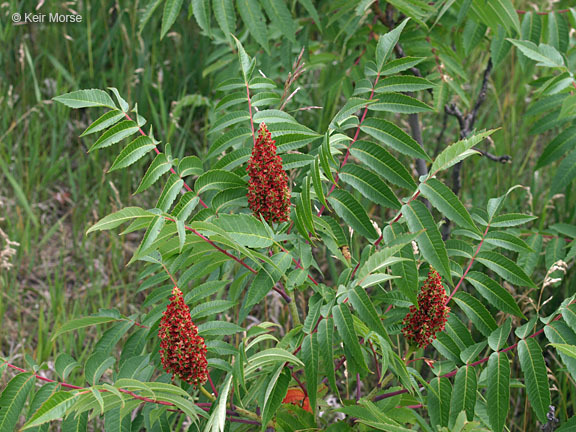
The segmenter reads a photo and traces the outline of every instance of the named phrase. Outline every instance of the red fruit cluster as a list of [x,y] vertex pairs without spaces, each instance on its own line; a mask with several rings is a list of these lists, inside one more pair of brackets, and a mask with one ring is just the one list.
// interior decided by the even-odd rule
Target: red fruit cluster
[[271,139],[271,134],[263,122],[259,129],[258,134],[247,169],[249,175],[248,198],[249,206],[256,216],[261,215],[268,222],[284,222],[288,220],[290,213],[290,191],[288,187],[288,178],[286,173],[283,169],[281,157],[276,154],[275,141]]
[[403,320],[404,327],[402,331],[405,337],[418,345],[419,348],[424,348],[432,342],[436,337],[437,333],[443,331],[451,309],[446,306],[446,293],[441,281],[441,278],[435,270],[431,270],[425,283],[418,296],[418,308],[411,306],[409,312]]
[[208,377],[207,373],[206,346],[203,338],[198,335],[198,330],[192,321],[189,308],[184,301],[182,293],[178,287],[174,287],[170,301],[160,323],[158,335],[161,341],[160,355],[162,364],[165,370],[173,375],[173,380],[175,376],[196,387],[205,383]]

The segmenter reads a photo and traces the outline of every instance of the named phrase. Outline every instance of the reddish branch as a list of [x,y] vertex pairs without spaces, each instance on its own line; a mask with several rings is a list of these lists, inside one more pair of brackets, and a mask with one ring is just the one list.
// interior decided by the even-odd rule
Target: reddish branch
[[[174,406],[174,404],[165,401],[161,401],[141,396],[129,390],[119,388],[119,391],[145,403],[153,403],[166,406]],[[34,376],[39,380],[50,383],[55,383],[61,386],[61,387],[76,390],[90,390],[87,388],[78,386],[63,382],[50,379],[34,373]],[[232,417],[227,417],[228,421],[247,424],[260,425],[260,422],[253,420],[249,420]],[[4,364],[8,367],[23,373],[28,373],[29,371],[18,367],[10,363],[6,362]],[[212,405],[211,403],[198,403],[197,406],[203,410],[209,412]],[[235,416],[239,415],[235,410],[227,410],[227,413]],[[102,393],[110,391],[104,389],[97,389]],[[170,411],[181,411],[178,409],[174,409]]]

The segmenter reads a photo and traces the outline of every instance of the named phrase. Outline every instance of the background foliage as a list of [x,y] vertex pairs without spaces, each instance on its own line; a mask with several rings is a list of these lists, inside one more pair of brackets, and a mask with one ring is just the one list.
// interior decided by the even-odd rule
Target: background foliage
[[[573,425],[576,336],[573,264],[576,255],[573,192],[576,173],[574,54],[575,12],[561,1],[531,13],[528,5],[503,0],[427,2],[232,0],[159,1],[147,4],[96,2],[41,5],[39,11],[82,14],[83,24],[11,25],[12,12],[31,12],[37,4],[7,2],[0,7],[0,101],[1,234],[0,301],[2,395],[0,399],[0,431],[24,427],[45,429],[63,416],[62,429],[147,430],[253,430],[268,424],[278,429],[483,430],[568,430]],[[158,362],[157,324],[174,283],[181,287],[208,346],[213,396],[171,381]],[[250,215],[245,202],[245,165],[251,150],[251,120],[269,124],[292,185],[292,223],[272,227]],[[449,324],[429,348],[414,351],[400,333],[401,322],[431,266],[439,271],[452,298]],[[303,402],[313,411],[281,403],[287,394]],[[126,221],[123,233],[83,233],[113,228]],[[185,181],[191,191],[180,194]]]

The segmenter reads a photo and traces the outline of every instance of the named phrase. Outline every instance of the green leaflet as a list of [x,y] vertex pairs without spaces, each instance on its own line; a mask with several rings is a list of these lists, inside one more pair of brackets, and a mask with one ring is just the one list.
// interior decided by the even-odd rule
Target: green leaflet
[[534,338],[528,338],[519,342],[518,347],[518,352],[520,363],[525,379],[526,388],[530,404],[540,422],[544,424],[547,420],[546,417],[551,403],[549,385],[546,366],[540,347]]
[[346,191],[337,189],[328,197],[328,201],[334,209],[335,211],[347,224],[361,235],[368,238],[369,240],[374,241],[379,237],[369,218],[365,211],[359,202],[349,193]]
[[107,92],[97,89],[86,89],[84,90],[80,90],[54,97],[53,100],[54,100],[72,108],[106,107],[111,109],[115,109],[117,108],[113,101]]
[[353,366],[353,370],[363,375],[369,371],[362,353],[362,349],[359,343],[356,331],[354,327],[353,318],[347,305],[343,304],[333,306],[332,311],[333,317],[339,334],[343,340],[347,359],[350,365]]
[[319,353],[319,346],[316,333],[306,335],[302,344],[302,357],[304,362],[305,368],[304,370],[305,374],[309,400],[313,413],[316,413],[316,408],[318,381]]
[[476,258],[476,261],[480,262],[506,280],[512,284],[520,286],[537,288],[534,283],[518,265],[503,255],[493,252],[479,252]]
[[273,242],[272,233],[262,222],[253,216],[241,214],[235,215],[228,215],[224,214],[214,221],[215,225],[225,230],[235,241],[244,246],[254,248],[265,248],[271,246]]
[[467,293],[460,291],[453,296],[453,300],[457,303],[480,332],[485,336],[489,336],[497,328],[497,324],[492,316],[482,304],[481,302]]
[[412,177],[405,167],[397,159],[381,146],[375,143],[360,140],[355,142],[351,150],[351,154],[387,180],[394,184],[409,190],[414,190],[417,186]]
[[128,167],[136,162],[152,149],[156,147],[156,145],[152,139],[147,136],[140,136],[123,149],[114,162],[109,170],[109,172],[119,169]]
[[213,11],[217,22],[225,37],[231,42],[230,36],[235,32],[236,26],[236,19],[233,0],[212,0]]
[[468,212],[457,196],[453,193],[451,189],[435,178],[431,178],[424,183],[420,184],[419,188],[422,193],[430,202],[430,203],[449,219],[458,225],[477,233],[480,233]]
[[450,402],[452,391],[452,386],[448,378],[434,378],[430,383],[428,387],[428,393],[427,400],[430,417],[430,421],[433,426],[448,426],[450,410]]
[[122,319],[109,316],[90,316],[88,317],[78,318],[69,321],[62,325],[53,335],[51,339],[52,341],[62,334],[67,332],[86,327],[94,325],[98,325],[122,320]]
[[474,417],[476,398],[477,386],[477,378],[475,368],[468,366],[466,366],[459,369],[455,377],[450,406],[449,426],[453,426],[459,413],[462,411],[466,411],[466,416],[469,421],[472,421]]
[[398,41],[401,34],[409,19],[405,19],[401,24],[397,26],[391,31],[379,37],[377,46],[376,51],[376,63],[378,72],[381,72],[384,65],[387,60],[391,54],[394,48]]
[[20,419],[20,414],[26,402],[28,396],[32,390],[35,382],[35,376],[31,373],[21,373],[12,378],[1,393],[0,400],[0,430],[7,431],[17,430],[17,426]]
[[130,120],[124,120],[109,129],[93,144],[89,150],[89,152],[99,149],[111,146],[132,135],[137,132],[138,132],[139,128],[137,124]]
[[421,158],[431,162],[430,158],[422,148],[415,140],[396,125],[388,121],[376,118],[369,118],[364,120],[361,126],[361,130],[399,152],[407,155],[411,157]]
[[466,280],[472,284],[485,299],[498,309],[519,317],[524,317],[519,307],[513,297],[508,291],[495,281],[482,273],[474,271],[470,271],[466,276]]
[[78,396],[76,393],[67,391],[58,391],[52,395],[49,399],[44,402],[40,408],[36,411],[32,417],[30,417],[22,429],[25,430],[35,426],[38,426],[51,421],[62,418],[67,410],[75,401]]
[[496,352],[491,355],[488,362],[487,371],[487,392],[486,397],[489,408],[488,415],[492,428],[494,432],[501,432],[503,431],[510,405],[509,396],[510,398],[510,365],[506,354]]
[[262,432],[266,431],[268,422],[272,419],[273,415],[280,406],[287,393],[291,378],[291,374],[288,368],[281,365],[271,377],[268,384],[264,397],[264,402],[262,414],[262,424],[261,428]]
[[151,186],[164,174],[169,171],[172,166],[171,162],[169,161],[164,153],[158,154],[150,165],[143,178],[135,193],[140,193],[147,189]]
[[180,12],[184,0],[166,0],[164,7],[162,18],[162,22],[161,33],[160,38],[163,39],[166,34],[172,26],[176,20]]
[[449,146],[438,155],[434,161],[429,171],[429,178],[431,178],[441,171],[445,170],[468,157],[478,153],[471,148],[478,144],[488,136],[492,134],[495,130],[490,130],[488,131],[482,132],[466,139],[461,140]]
[[369,106],[369,109],[376,111],[384,111],[396,113],[410,114],[433,111],[433,108],[417,99],[400,93],[386,93],[378,96],[378,102]]
[[422,202],[416,200],[402,207],[402,213],[406,218],[410,231],[414,233],[424,231],[416,239],[421,252],[424,257],[447,281],[450,285],[452,282],[448,257],[444,242],[433,218],[429,211]]
[[269,53],[268,34],[264,15],[261,8],[260,3],[256,0],[237,0],[237,9],[248,30],[254,39],[264,48],[267,53]]

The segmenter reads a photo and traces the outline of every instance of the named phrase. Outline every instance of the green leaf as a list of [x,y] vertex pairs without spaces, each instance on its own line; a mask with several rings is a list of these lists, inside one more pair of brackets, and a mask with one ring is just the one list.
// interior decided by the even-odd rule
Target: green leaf
[[233,377],[233,375],[229,374],[224,382],[222,386],[216,403],[216,407],[212,413],[204,430],[207,432],[224,432],[226,424],[226,411],[227,401]]
[[402,75],[390,76],[380,80],[375,88],[375,93],[380,94],[380,93],[403,92],[414,92],[434,88],[435,84],[421,77]]
[[425,59],[424,57],[404,57],[389,61],[382,69],[380,73],[381,76],[390,76],[409,69],[417,65]]
[[203,165],[201,160],[196,156],[186,156],[179,161],[178,168],[178,173],[181,178],[191,175],[201,175],[203,172]]
[[130,136],[139,131],[138,125],[134,122],[130,120],[126,120],[119,123],[108,130],[93,144],[89,150],[89,152],[93,151],[97,149],[108,147]]
[[85,365],[84,372],[86,379],[92,386],[97,385],[100,379],[105,372],[113,366],[116,361],[117,360],[106,352],[102,351],[97,351],[90,356],[87,360]]
[[451,284],[451,275],[449,261],[445,245],[437,226],[430,212],[422,202],[416,200],[402,206],[402,213],[406,219],[411,232],[415,232],[425,231],[416,238],[416,240],[421,252],[425,259]]
[[485,25],[492,27],[496,27],[496,25],[500,24],[506,28],[509,34],[513,34],[514,30],[518,34],[520,34],[520,24],[517,13],[511,0],[486,0],[480,3],[472,2],[472,8],[474,12]]
[[498,327],[496,322],[493,317],[483,305],[481,302],[467,293],[460,291],[453,296],[453,300],[458,304],[474,325],[483,335],[487,337]]
[[296,26],[291,14],[284,0],[263,0],[262,4],[264,9],[270,20],[273,27],[279,30],[281,35],[286,36],[291,42],[295,43],[296,41],[295,35],[296,31]]
[[514,285],[528,287],[537,288],[530,278],[518,265],[503,255],[493,252],[480,252],[475,259],[490,269],[509,282]]
[[398,42],[400,36],[409,19],[405,19],[403,22],[391,31],[379,37],[377,46],[376,51],[376,63],[378,72],[380,73],[385,63],[390,56],[393,51],[395,46]]
[[[405,260],[391,266],[391,274],[401,277],[394,281],[401,291],[413,304],[417,304],[418,280],[418,272],[414,255],[412,244],[408,244],[401,249],[400,256],[405,259]],[[383,244],[389,244],[393,241],[401,237],[402,232],[397,228],[398,224],[392,224],[384,228],[383,236],[385,243]]]
[[221,170],[210,170],[201,175],[196,181],[195,186],[195,190],[198,195],[206,191],[215,189],[218,190],[222,190],[235,187],[244,186],[245,182],[242,178],[232,172]]
[[143,178],[135,193],[140,193],[147,189],[151,186],[164,174],[169,171],[172,166],[171,162],[169,162],[164,153],[158,154],[150,165]]
[[20,419],[20,414],[26,402],[28,396],[33,389],[35,381],[35,375],[32,373],[20,373],[10,380],[4,389],[0,397],[0,430],[5,431],[12,431],[16,430]]
[[361,130],[399,152],[408,156],[416,158],[420,158],[431,161],[429,157],[418,143],[401,129],[392,123],[385,120],[374,118],[367,118],[361,125]]
[[314,166],[310,169],[310,173],[312,177],[314,190],[317,199],[324,207],[328,207],[323,188],[322,183],[320,171],[320,156],[318,155],[314,160]]
[[501,350],[505,346],[511,331],[511,321],[509,317],[505,322],[490,334],[488,338],[488,343],[490,347],[493,351],[497,351]]
[[332,311],[334,322],[343,341],[347,359],[350,364],[354,365],[354,371],[361,373],[368,372],[369,370],[365,362],[354,325],[353,319],[348,306],[344,304],[333,306]]
[[373,202],[385,208],[400,209],[400,204],[393,192],[379,176],[361,166],[349,163],[341,169],[339,177],[342,181],[352,186],[364,196]]
[[474,271],[470,271],[466,276],[466,280],[471,283],[482,296],[491,304],[499,310],[523,318],[525,318],[521,311],[514,298],[509,292],[494,280],[482,273]]
[[559,159],[569,150],[573,148],[576,143],[576,125],[564,130],[559,134],[554,137],[542,152],[534,170],[538,170],[543,167]]
[[452,391],[452,387],[448,378],[438,377],[440,378],[435,378],[429,383],[427,401],[431,424],[439,429],[440,426],[448,426],[450,409],[450,402]]
[[336,212],[348,225],[362,236],[367,238],[371,241],[374,241],[379,237],[369,218],[362,206],[351,194],[346,191],[336,189],[327,199]]
[[511,47],[510,42],[506,38],[506,31],[504,27],[499,24],[497,31],[493,37],[491,42],[490,49],[492,62],[495,68],[505,59]]
[[[235,111],[218,117],[217,120],[212,124],[208,134],[210,135],[220,131],[228,127],[235,125],[239,123],[246,122],[250,120],[249,112],[245,111]],[[219,2],[228,0],[213,0]],[[244,67],[244,65],[241,66]]]
[[58,375],[64,380],[67,378],[71,371],[81,366],[73,357],[66,353],[62,352],[57,357],[55,363],[55,369]]
[[576,178],[576,150],[574,150],[565,157],[557,168],[556,173],[552,181],[552,185],[550,191],[550,196],[563,192],[566,187]]
[[370,330],[374,331],[387,340],[389,339],[388,335],[376,310],[366,291],[361,286],[357,286],[348,292],[348,296],[354,308],[358,313],[358,315]]
[[267,53],[269,54],[268,37],[265,18],[261,8],[260,3],[256,0],[237,0],[237,8],[249,32],[260,45],[264,48]]
[[200,28],[210,36],[211,34],[210,19],[211,15],[210,4],[210,0],[192,0],[191,6],[192,8],[193,14]]
[[501,231],[490,231],[485,238],[485,242],[505,249],[520,253],[525,252],[533,252],[530,246],[519,237],[510,233]]
[[243,246],[254,248],[265,248],[271,246],[273,241],[269,231],[265,228],[264,224],[253,216],[241,214],[237,215],[230,215],[222,214],[213,222],[218,226],[223,229],[237,242]]
[[460,412],[465,410],[466,414],[466,418],[470,421],[474,420],[477,386],[477,377],[474,367],[467,366],[459,369],[455,377],[450,406],[450,418],[449,425],[453,426]]
[[106,316],[91,316],[87,317],[79,318],[71,320],[62,325],[52,336],[51,341],[53,341],[60,335],[67,332],[95,325],[98,325],[123,320],[114,317]]
[[42,405],[26,423],[21,430],[25,430],[63,417],[68,408],[74,403],[78,393],[66,391],[58,391],[52,395],[49,399],[45,401]]
[[298,0],[310,15],[318,27],[321,33],[322,31],[321,21],[320,19],[317,11],[312,0]]
[[426,183],[422,183],[419,188],[422,193],[430,202],[437,209],[450,220],[464,228],[480,234],[480,232],[468,212],[457,196],[453,193],[451,189],[435,178],[431,178],[426,181]]
[[330,128],[334,129],[339,126],[342,122],[348,118],[354,113],[364,107],[368,105],[376,102],[377,101],[361,98],[351,97],[353,98],[348,99],[344,105],[336,115],[335,115],[330,124]]
[[166,0],[164,7],[162,18],[162,22],[161,33],[160,39],[163,39],[166,34],[172,26],[176,20],[183,4],[183,0]]
[[417,186],[407,169],[393,156],[385,149],[376,143],[360,140],[355,142],[351,150],[351,154],[387,180],[394,184],[409,190],[414,190]]
[[142,157],[156,146],[153,140],[147,136],[140,136],[133,141],[127,146],[125,147],[115,160],[108,172],[127,167],[138,161]]
[[85,90],[80,90],[54,97],[53,100],[72,108],[104,107],[107,107],[111,109],[118,109],[107,92],[97,89],[87,89]]
[[335,394],[339,395],[338,388],[336,384],[334,363],[333,340],[334,323],[333,318],[329,317],[319,322],[318,329],[318,337],[320,348],[320,359],[323,366],[324,372],[328,379],[328,383]]
[[89,126],[80,136],[81,137],[106,129],[115,124],[120,120],[125,117],[124,113],[116,109],[115,109],[106,113],[100,117]]
[[493,432],[502,432],[506,423],[506,419],[510,405],[510,366],[506,353],[492,353],[489,359],[487,369],[487,393],[486,397],[489,408],[488,415]]
[[545,44],[541,44],[538,46],[531,41],[523,40],[507,39],[513,44],[527,57],[537,62],[538,66],[557,68],[564,68],[564,60],[559,52],[554,47]]
[[409,114],[433,111],[433,108],[418,99],[399,93],[386,93],[379,96],[377,102],[369,106],[369,109],[376,111],[384,111],[398,113]]
[[555,348],[561,353],[571,358],[572,358],[576,359],[576,346],[567,344],[550,343],[549,345],[553,346]]
[[205,338],[211,336],[218,336],[231,335],[239,332],[244,331],[244,328],[236,324],[224,321],[211,321],[198,325],[198,333]]
[[429,179],[436,175],[439,171],[443,171],[447,169],[468,157],[474,154],[478,154],[478,152],[472,149],[472,148],[494,132],[494,130],[484,131],[473,136],[459,141],[449,146],[438,155],[434,161],[429,171]]
[[227,40],[231,41],[230,37],[233,32],[234,34],[236,27],[236,18],[234,10],[233,0],[212,0],[213,10],[216,20],[224,35]]
[[521,340],[518,345],[518,352],[520,363],[525,379],[526,388],[529,401],[539,421],[543,424],[547,422],[547,415],[551,402],[548,378],[546,365],[539,344],[532,338]]
[[521,225],[531,221],[537,219],[537,217],[529,215],[522,214],[516,213],[509,213],[494,217],[490,222],[490,226],[496,228],[509,227]]
[[264,365],[291,362],[294,366],[304,367],[304,363],[294,355],[282,348],[270,348],[258,352],[250,357],[248,360],[249,365],[246,369],[247,376],[252,371]]
[[567,324],[571,327],[573,331],[576,331],[576,304],[572,304],[561,308],[561,310],[562,316]]
[[316,333],[306,335],[302,344],[302,356],[305,366],[304,370],[305,374],[309,400],[312,411],[314,414],[316,412],[316,408],[318,381],[319,353],[319,347]]
[[272,418],[282,403],[282,401],[286,396],[291,378],[290,370],[282,365],[281,365],[271,377],[264,395],[264,401],[262,413],[262,425],[261,430],[266,431],[268,423]]
[[[552,321],[550,324],[544,327],[544,331],[549,341],[554,344],[560,344],[576,346],[576,334],[564,322],[558,321]],[[558,352],[566,368],[571,375],[573,379],[576,379],[576,358],[573,358],[570,353],[558,348]]]

